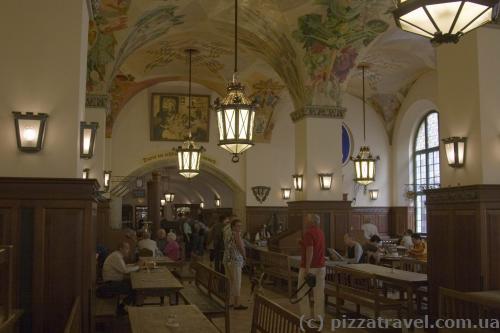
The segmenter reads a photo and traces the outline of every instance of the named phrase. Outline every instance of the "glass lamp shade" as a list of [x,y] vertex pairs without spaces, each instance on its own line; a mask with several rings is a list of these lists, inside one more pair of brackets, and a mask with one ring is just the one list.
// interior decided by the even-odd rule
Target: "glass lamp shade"
[[291,196],[291,189],[289,188],[283,188],[281,189],[282,195],[282,199],[285,200],[289,200]]
[[464,166],[465,162],[466,142],[468,138],[462,137],[451,137],[442,140],[445,146],[446,155],[449,166],[456,168],[460,168]]
[[173,150],[177,152],[178,158],[178,165],[179,173],[186,178],[191,179],[199,174],[201,155],[205,149],[202,147],[198,147],[191,139],[191,134],[188,139],[183,146],[180,146],[176,149]]
[[100,125],[96,122],[87,123],[82,121],[80,124],[80,157],[86,159],[92,158],[94,151],[95,141],[97,130]]
[[215,197],[214,201],[215,205],[217,208],[221,207],[221,199],[217,197]]
[[376,200],[378,199],[379,191],[378,189],[371,189],[373,190],[369,190],[369,196],[370,200]]
[[205,202],[200,202],[200,208],[203,209],[204,209],[205,204],[203,203]]
[[466,1],[448,0],[398,0],[396,8],[393,13],[397,26],[403,30],[430,38],[432,43],[438,44],[445,43],[457,43],[461,36],[470,31],[478,27],[491,21],[495,18],[495,10],[492,8],[500,2],[497,0],[470,0]]
[[166,200],[167,199],[160,199],[160,202],[162,207],[165,206]]
[[296,175],[292,175],[293,181],[293,186],[296,192],[297,191],[302,191],[303,189],[303,175],[295,174]]
[[218,145],[229,152],[233,154],[233,162],[239,162],[239,155],[253,146],[253,134],[255,114],[255,106],[244,93],[244,86],[233,77],[233,81],[227,86],[227,96],[221,101],[216,99],[215,106],[217,117],[219,133],[219,141]]
[[333,179],[333,174],[331,173],[328,173],[324,174],[319,174],[320,188],[322,190],[330,190],[331,188],[332,183]]
[[37,152],[42,149],[46,125],[46,121],[49,115],[43,113],[35,114],[28,112],[24,114],[17,112],[13,112],[15,124],[17,143],[19,150],[25,152]]
[[175,193],[171,192],[167,192],[169,193],[165,193],[165,199],[167,203],[172,203],[174,201],[175,197]]
[[108,190],[110,185],[111,171],[107,170],[108,171],[104,171],[104,187],[107,191]]
[[82,177],[84,179],[89,179],[90,171],[90,169],[89,168],[85,168],[84,170],[83,168]]
[[371,183],[375,181],[375,163],[377,159],[372,156],[369,147],[365,146],[361,146],[359,154],[354,158],[351,157],[351,159],[354,163],[355,171],[355,176],[354,181],[362,185],[366,186]]

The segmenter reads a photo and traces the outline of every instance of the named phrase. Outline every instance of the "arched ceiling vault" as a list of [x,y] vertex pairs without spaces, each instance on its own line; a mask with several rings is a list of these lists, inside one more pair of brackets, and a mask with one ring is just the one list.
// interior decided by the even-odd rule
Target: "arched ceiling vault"
[[[296,109],[308,104],[342,105],[342,95],[346,92],[361,96],[360,76],[355,66],[363,61],[374,64],[368,73],[368,99],[386,122],[387,133],[391,136],[393,122],[402,100],[411,84],[423,73],[434,68],[434,52],[427,40],[395,29],[390,12],[394,6],[392,0],[240,0],[239,60],[240,78],[246,85],[249,93],[264,100],[273,99],[273,109],[283,92],[288,92]],[[111,109],[108,114],[107,135],[111,136],[113,122],[129,99],[140,91],[160,82],[185,79],[187,72],[185,49],[193,46],[201,51],[194,59],[195,81],[219,93],[223,92],[225,84],[230,78],[233,70],[233,0],[93,0],[94,18],[90,23],[87,86],[87,94],[105,94],[111,97]],[[267,112],[270,118],[274,112]]]

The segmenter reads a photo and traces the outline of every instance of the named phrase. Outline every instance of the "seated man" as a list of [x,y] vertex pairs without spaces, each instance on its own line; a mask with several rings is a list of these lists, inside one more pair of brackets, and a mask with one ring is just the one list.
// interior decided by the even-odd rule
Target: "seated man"
[[361,228],[363,231],[366,239],[368,240],[373,236],[379,236],[378,227],[369,220],[365,220],[367,221],[361,226]]
[[342,259],[348,263],[355,264],[359,263],[363,254],[363,249],[360,243],[356,241],[352,238],[350,234],[345,234],[344,237],[344,242],[347,248],[346,255],[346,256]]
[[98,296],[103,297],[107,297],[115,295],[128,295],[118,306],[117,310],[119,314],[124,314],[124,306],[133,303],[133,293],[128,275],[130,273],[138,270],[140,267],[135,265],[131,266],[126,266],[124,259],[129,255],[130,249],[128,242],[122,242],[116,251],[112,252],[105,260],[103,266],[103,279],[104,283],[97,292]]
[[166,229],[160,228],[157,232],[157,246],[160,251],[164,251],[163,250],[167,244],[167,234],[165,230]]
[[373,235],[370,239],[365,245],[364,248],[364,252],[365,262],[371,263],[374,264],[379,264],[381,255],[383,251],[380,247],[381,242],[381,238],[377,235]]
[[427,247],[426,242],[422,239],[420,234],[416,233],[412,235],[413,247],[408,252],[409,256],[415,258],[419,260],[427,261]]
[[158,249],[156,241],[150,239],[151,236],[149,232],[145,231],[142,235],[142,239],[137,243],[137,247],[139,251],[142,249],[146,249],[150,251],[151,251],[153,257],[154,256],[161,253]]

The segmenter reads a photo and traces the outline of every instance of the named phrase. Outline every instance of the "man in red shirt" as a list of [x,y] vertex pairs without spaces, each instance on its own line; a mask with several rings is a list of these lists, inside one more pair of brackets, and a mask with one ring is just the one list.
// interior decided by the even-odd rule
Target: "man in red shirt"
[[[305,218],[305,230],[299,243],[301,247],[302,256],[301,259],[301,266],[299,271],[298,282],[299,287],[304,283],[305,277],[309,274],[316,276],[316,285],[313,289],[314,307],[314,316],[311,316],[311,309],[309,301],[309,297],[303,297],[299,304],[301,313],[307,319],[321,320],[324,318],[325,306],[324,296],[326,269],[325,266],[325,239],[323,231],[320,228],[320,219],[319,215],[313,214],[308,214]],[[297,297],[301,297],[309,288],[304,286]]]

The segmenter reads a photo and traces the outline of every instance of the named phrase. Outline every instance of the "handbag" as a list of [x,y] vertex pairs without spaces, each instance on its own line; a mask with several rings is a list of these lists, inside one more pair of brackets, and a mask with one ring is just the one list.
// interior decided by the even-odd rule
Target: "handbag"
[[[309,273],[305,276],[304,281],[300,287],[296,290],[292,296],[291,295],[290,301],[293,305],[301,301],[304,297],[308,296],[316,285],[316,276],[313,274]],[[306,293],[299,298],[298,299],[294,299],[302,289],[306,287],[307,285],[309,288]]]

